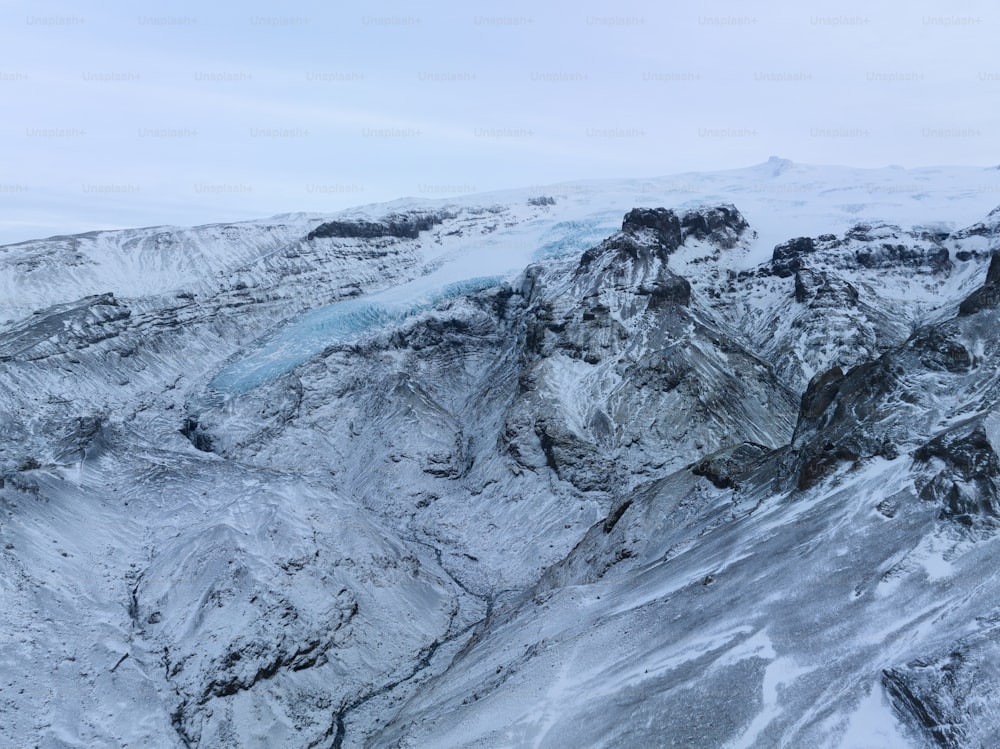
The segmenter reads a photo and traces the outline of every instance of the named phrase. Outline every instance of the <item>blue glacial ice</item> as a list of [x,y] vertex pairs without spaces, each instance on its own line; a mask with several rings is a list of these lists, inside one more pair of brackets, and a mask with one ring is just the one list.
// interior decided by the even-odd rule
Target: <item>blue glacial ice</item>
[[[584,251],[615,231],[620,225],[621,211],[605,211],[577,220],[561,221],[544,228],[533,222],[499,236],[493,234],[482,246],[467,246],[451,257],[432,274],[387,290],[339,302],[307,312],[273,332],[242,358],[227,365],[211,382],[210,388],[221,395],[233,395],[247,392],[288,372],[334,345],[350,344],[379,329],[400,323],[410,316],[431,308],[443,300],[489,288],[513,277],[528,264]],[[526,248],[521,254],[514,248]]]
[[237,394],[247,392],[288,372],[319,354],[332,345],[352,343],[381,328],[400,323],[410,316],[431,308],[442,301],[495,286],[503,282],[504,276],[485,276],[455,281],[436,288],[409,288],[415,284],[408,284],[360,298],[346,300],[309,311],[281,328],[262,341],[259,347],[243,358],[226,366],[211,382],[211,389],[222,394]]
[[621,211],[607,211],[585,219],[562,221],[549,228],[542,237],[542,242],[532,255],[533,262],[584,251],[594,246],[621,227]]

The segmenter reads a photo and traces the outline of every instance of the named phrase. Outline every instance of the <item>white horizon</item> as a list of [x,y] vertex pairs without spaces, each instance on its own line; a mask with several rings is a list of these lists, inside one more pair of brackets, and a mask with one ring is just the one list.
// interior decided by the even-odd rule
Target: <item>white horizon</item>
[[118,9],[100,1],[30,3],[14,0],[0,14],[9,35],[0,74],[4,166],[0,175],[0,244],[105,229],[240,221],[289,212],[329,213],[406,196],[433,199],[591,179],[650,178],[758,164],[774,153],[804,164],[848,164],[856,168],[964,166],[987,168],[996,161],[1000,67],[991,53],[998,13],[986,0],[971,0],[945,12],[929,0],[899,8],[872,8],[856,1],[810,10],[784,0],[670,9],[642,2],[605,3],[588,0],[568,10],[519,1],[459,10],[438,0],[413,7],[386,0],[377,6],[333,9],[319,2],[297,2],[278,12],[259,2],[211,7],[181,0],[167,12],[151,8]]

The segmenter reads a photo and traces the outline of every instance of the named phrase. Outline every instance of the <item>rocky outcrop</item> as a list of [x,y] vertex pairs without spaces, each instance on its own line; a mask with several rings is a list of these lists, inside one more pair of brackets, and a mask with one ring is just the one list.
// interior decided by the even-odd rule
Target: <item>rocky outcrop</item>
[[203,452],[214,452],[214,448],[213,439],[211,433],[207,432],[199,422],[197,416],[189,416],[185,420],[179,431],[186,438],[187,438],[196,449]]
[[860,296],[858,289],[852,284],[829,273],[802,268],[794,273],[795,300],[800,304],[806,305],[811,309],[845,310],[859,307]]
[[[996,744],[992,635],[975,638],[999,594],[990,545],[1000,518],[997,402],[1000,386],[995,316],[988,305],[948,320],[985,271],[986,232],[969,231],[955,267],[941,253],[960,247],[941,231],[876,225],[779,244],[772,263],[730,274],[755,251],[749,226],[733,206],[625,210],[620,232],[564,255],[540,253],[521,276],[387,316],[347,338],[316,330],[320,346],[246,390],[220,391],[213,376],[257,348],[271,326],[313,308],[365,295],[433,272],[462,246],[454,237],[491,234],[508,220],[557,221],[570,202],[518,196],[509,214],[468,211],[433,224],[434,211],[328,222],[303,241],[316,218],[302,218],[246,251],[247,231],[214,229],[228,272],[154,297],[104,294],[50,307],[1,330],[0,552],[5,590],[0,620],[12,637],[0,656],[10,675],[0,686],[0,743],[24,747],[57,739],[80,745],[191,746],[481,746],[555,741],[578,746],[692,745],[820,746],[836,741],[887,662],[884,688],[903,719],[943,746]],[[175,232],[162,230],[148,238],[173,259]],[[553,230],[589,238],[592,225]],[[142,262],[159,256],[136,244]]]
[[691,284],[685,278],[671,274],[664,274],[651,285],[641,285],[637,291],[637,295],[649,297],[649,310],[659,310],[674,305],[689,306],[691,301]]
[[915,333],[910,342],[912,349],[919,353],[920,363],[928,369],[958,374],[968,372],[976,363],[976,358],[962,341],[962,336],[958,325],[951,323],[944,323],[937,326],[921,329]]
[[320,238],[343,238],[374,239],[388,237],[402,239],[417,239],[421,232],[428,230],[450,218],[454,218],[456,214],[445,212],[439,213],[420,213],[392,214],[378,221],[350,220],[331,221],[322,224],[308,234],[306,238],[309,241]]
[[995,708],[1000,697],[1000,635],[994,618],[978,622],[980,631],[930,655],[914,659],[902,666],[885,669],[882,674],[882,683],[897,714],[917,732],[942,749],[964,749],[968,747],[990,747],[1000,745],[1000,719]]
[[934,466],[939,470],[919,488],[919,498],[938,504],[941,508],[941,516],[970,526],[982,519],[996,520],[1000,515],[1000,461],[982,424],[976,421],[952,429],[936,437],[914,452],[914,459],[921,463]]
[[731,203],[684,212],[681,216],[681,228],[685,241],[691,238],[706,242],[725,250],[733,249],[750,227],[748,222]]
[[816,252],[816,242],[810,237],[800,237],[777,245],[772,252],[771,265],[771,272],[780,277],[789,277],[793,275],[803,267],[802,262],[803,256]]
[[817,374],[810,382],[801,398],[800,419],[811,420],[816,420],[821,417],[837,395],[846,375],[840,366],[836,366],[825,372]]
[[[829,255],[837,266],[868,271],[897,268],[909,268],[921,273],[934,274],[944,273],[951,268],[949,249],[942,246],[940,236],[910,232],[904,232],[897,227],[862,224],[849,229],[840,240],[833,235],[823,235],[817,238],[801,237],[781,243],[773,249],[769,272],[785,279],[804,269],[819,252],[824,257]],[[890,242],[886,239],[907,239],[908,242]]]
[[29,318],[5,332],[0,343],[0,361],[17,359],[36,360],[57,354],[83,349],[115,336],[123,330],[132,313],[130,308],[115,298],[113,293],[90,296],[75,302],[57,305],[37,312]]
[[663,208],[650,209],[646,208],[636,208],[627,213],[623,220],[622,227],[622,234],[635,237],[648,236],[661,249],[665,257],[678,248],[684,239],[680,219],[674,211]]
[[1000,253],[993,253],[986,280],[983,286],[975,291],[960,304],[959,314],[965,316],[974,314],[985,309],[996,308],[1000,303]]
[[871,429],[870,425],[886,407],[884,400],[898,385],[898,375],[890,358],[885,356],[876,361],[858,366],[846,374],[838,367],[816,376],[802,396],[799,416],[792,442],[797,487],[801,492],[812,488],[844,464],[856,464],[860,459],[878,456],[893,460],[899,453],[890,430]]
[[686,211],[680,214],[666,208],[636,208],[627,213],[622,223],[622,233],[629,237],[641,239],[653,244],[663,253],[663,257],[668,256],[689,239],[707,242],[721,249],[732,249],[749,228],[749,224],[733,205],[727,204]]
[[[899,243],[893,244],[870,240],[873,246],[855,250],[852,259],[861,268],[868,270],[906,266],[920,268],[932,273],[944,272],[950,265],[950,253],[945,247],[924,249]],[[854,235],[853,239],[864,239]]]
[[[547,274],[546,285],[560,292],[535,299],[528,309],[526,344],[530,354],[519,397],[508,412],[501,442],[513,458],[532,471],[547,467],[582,491],[598,491],[618,497],[623,483],[620,467],[625,454],[635,473],[646,478],[683,465],[675,459],[684,443],[706,453],[727,446],[732,438],[760,442],[773,440],[773,429],[784,431],[791,400],[786,390],[774,382],[772,371],[737,342],[729,332],[705,323],[695,310],[691,282],[668,269],[669,256],[689,237],[708,243],[718,236],[726,248],[747,229],[744,218],[730,205],[678,214],[666,209],[634,209],[625,216],[622,231],[583,254],[573,272],[569,290],[558,268]],[[562,357],[593,366],[593,373],[579,372],[589,403],[582,415],[568,422],[562,402],[567,396],[552,378]],[[717,414],[719,421],[735,424],[728,435],[677,426],[702,421],[705,414]],[[772,397],[770,414],[735,415],[756,399],[735,394],[759,391]],[[685,338],[692,325],[709,345],[688,345]],[[629,382],[631,387],[610,389],[615,382]],[[742,376],[730,376],[735,361]],[[531,288],[537,288],[537,273],[532,272]]]
[[728,489],[738,487],[740,482],[750,476],[755,469],[759,468],[773,451],[765,446],[753,443],[745,442],[735,447],[722,450],[709,456],[692,466],[691,470],[695,475],[704,477],[719,489]]

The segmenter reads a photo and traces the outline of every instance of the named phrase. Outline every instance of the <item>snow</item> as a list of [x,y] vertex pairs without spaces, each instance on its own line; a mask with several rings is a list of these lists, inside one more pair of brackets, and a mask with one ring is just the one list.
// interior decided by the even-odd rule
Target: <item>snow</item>
[[[747,169],[672,177],[565,184],[444,201],[403,200],[329,216],[292,215],[238,225],[108,232],[0,248],[0,319],[6,320],[0,399],[5,416],[0,495],[0,674],[0,737],[11,745],[141,746],[171,749],[181,744],[170,715],[183,703],[199,746],[330,744],[339,711],[348,728],[344,745],[487,746],[643,746],[663,737],[693,746],[909,747],[876,678],[881,669],[908,662],[993,615],[999,590],[992,545],[942,532],[937,508],[915,498],[912,456],[844,465],[813,490],[795,490],[789,452],[772,455],[762,472],[725,491],[686,470],[694,450],[679,434],[718,450],[754,430],[778,447],[790,432],[797,400],[770,422],[765,396],[780,385],[764,376],[750,392],[760,410],[723,414],[719,387],[742,387],[768,365],[741,350],[768,336],[800,344],[787,307],[791,280],[755,286],[730,318],[708,293],[727,270],[754,266],[791,236],[836,233],[863,219],[908,226],[944,220],[950,229],[982,220],[1000,191],[1000,171],[965,168],[858,170],[774,162]],[[508,331],[437,353],[376,346],[377,333],[429,319],[457,296],[512,281],[531,262],[552,270],[563,311],[576,314],[578,290],[557,273],[573,256],[616,230],[630,207],[711,204],[732,201],[759,234],[704,264],[714,248],[692,244],[669,261],[694,284],[695,298],[677,327],[662,331],[614,307],[612,315],[635,338],[597,367],[562,350],[526,363]],[[910,416],[901,400],[892,413],[916,445],[934,428],[993,408],[995,349],[985,335],[969,344],[987,365],[961,375],[924,373],[906,383],[924,399]],[[527,449],[542,409],[560,431],[589,448],[587,424],[599,408],[635,441],[570,456],[587,470],[608,467],[612,490],[579,489],[544,464],[517,463],[509,446]],[[382,244],[303,239],[322,220],[449,207],[458,215],[418,239]],[[946,317],[986,271],[981,257],[960,264],[944,283],[874,275],[864,292],[897,314],[897,296],[931,315]],[[694,400],[707,392],[703,411],[674,412],[683,396],[634,389],[629,367],[689,363]],[[118,294],[132,314],[88,339],[101,320],[29,313],[106,290]],[[107,432],[78,454],[62,438],[81,415],[103,414]],[[216,454],[197,450],[178,432],[190,415],[221,441]],[[635,501],[613,529],[604,525],[609,509],[625,497]],[[511,404],[532,386],[523,425],[511,418]],[[835,335],[856,319],[831,312],[825,320]],[[811,375],[823,362],[800,347],[803,371]],[[811,330],[831,357],[838,351],[820,326]],[[998,445],[1000,419],[984,419],[991,442]],[[303,665],[310,647],[326,648],[325,659]],[[449,312],[475,320],[474,305],[461,303]],[[892,518],[875,509],[886,498],[899,504]],[[303,387],[297,392],[280,376],[294,370]],[[528,206],[541,193],[556,198],[553,206]],[[43,469],[17,468],[27,456],[41,459]],[[208,395],[222,395],[225,407],[212,412]],[[606,298],[627,299],[630,290],[612,288]],[[966,246],[986,250],[990,242],[972,237]],[[273,678],[253,680],[278,662]]]
[[213,379],[211,386],[219,392],[232,394],[243,393],[284,374],[332,346],[356,342],[365,335],[388,325],[398,325],[408,317],[430,308],[441,301],[495,286],[503,280],[503,276],[474,277],[435,286],[431,276],[358,299],[351,299],[313,310],[283,327],[258,349],[228,366]]
[[835,743],[831,745],[832,749],[910,749],[914,743],[902,733],[898,720],[887,703],[879,684],[872,684],[865,697],[860,701],[855,711],[847,715],[847,725]]
[[762,687],[763,691],[763,708],[753,720],[746,730],[729,745],[729,749],[752,749],[762,731],[770,725],[781,712],[780,699],[780,692],[791,684],[800,676],[813,671],[815,667],[799,667],[792,658],[779,658],[766,634],[762,631],[757,633],[728,654],[718,665],[723,665],[749,658],[763,658],[771,661],[765,670]]
[[[921,225],[934,211],[955,218],[954,191],[963,191],[971,197],[960,204],[965,217],[951,223],[951,228],[972,223],[994,206],[994,194],[977,188],[993,180],[1000,192],[1000,178],[996,171],[957,168],[946,170],[860,170],[805,166],[774,159],[761,167],[710,174],[691,174],[653,180],[581,183],[540,188],[555,197],[557,203],[541,212],[524,209],[530,193],[511,191],[471,197],[472,203],[509,205],[504,225],[485,236],[456,239],[445,237],[439,247],[425,251],[427,265],[436,269],[429,275],[387,291],[312,311],[277,334],[262,349],[218,374],[214,385],[223,392],[243,392],[284,373],[330,345],[348,343],[379,326],[397,322],[452,294],[443,285],[490,274],[498,280],[511,278],[527,264],[583,251],[619,228],[622,214],[636,205],[666,205],[681,209],[726,202],[735,203],[757,232],[747,253],[733,253],[727,264],[730,268],[750,267],[768,259],[774,245],[793,236],[807,236],[842,231],[862,221],[895,223],[905,227]],[[393,205],[397,209],[416,210],[434,205],[423,201],[401,201]],[[847,195],[858,199],[845,212],[843,200]],[[913,297],[913,289],[908,285],[896,295]],[[888,236],[889,228],[875,229],[874,236]],[[815,372],[807,367],[806,378]]]
[[[681,208],[725,202],[735,204],[758,234],[745,255],[730,258],[730,267],[752,267],[769,258],[773,246],[792,237],[841,232],[859,222],[885,222],[909,228],[943,216],[952,229],[978,222],[1000,202],[1000,170],[970,167],[860,169],[834,166],[812,166],[774,159],[752,167],[717,172],[689,173],[646,179],[580,181],[467,196],[461,205],[474,208],[509,207],[509,213],[492,234],[449,238],[439,248],[425,248],[428,260],[435,254],[467,276],[500,274],[555,255],[581,251],[620,226],[621,216],[636,206]],[[386,204],[364,206],[325,216],[314,214],[286,214],[256,221],[181,229],[166,227],[95,232],[77,237],[30,241],[0,247],[0,322],[57,302],[109,291],[124,297],[168,292],[189,286],[201,288],[208,281],[267,258],[293,245],[324,220],[351,218],[375,219],[391,211],[436,210],[456,205],[450,200],[403,199]],[[557,204],[540,209],[526,203],[541,194],[552,196]]]

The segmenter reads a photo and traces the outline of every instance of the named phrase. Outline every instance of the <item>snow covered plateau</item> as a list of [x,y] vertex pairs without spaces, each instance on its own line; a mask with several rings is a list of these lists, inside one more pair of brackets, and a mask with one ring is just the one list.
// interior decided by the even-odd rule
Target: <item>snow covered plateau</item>
[[0,246],[0,747],[281,748],[636,747],[870,749],[1000,747],[1000,170],[959,167],[866,170],[808,166],[774,158],[752,168],[660,178],[560,184],[444,200],[407,199],[330,214],[290,214],[244,223],[92,232]]

